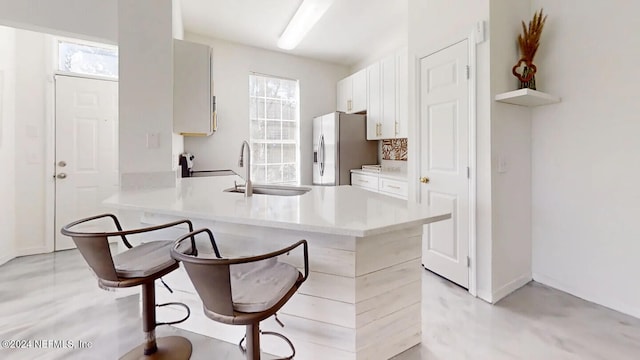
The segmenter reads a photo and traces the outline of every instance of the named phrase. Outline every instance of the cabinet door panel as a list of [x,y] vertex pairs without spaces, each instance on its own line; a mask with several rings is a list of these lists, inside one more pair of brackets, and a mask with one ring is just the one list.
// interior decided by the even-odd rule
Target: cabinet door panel
[[382,81],[382,138],[395,138],[396,106],[396,77],[395,54],[385,58],[381,61]]
[[357,113],[358,112],[362,112],[367,110],[367,78],[366,69],[362,69],[351,76],[352,80],[352,107],[351,112]]
[[351,173],[351,182],[352,186],[356,186],[360,187],[377,192],[378,190],[378,176],[372,176],[361,174]]
[[211,50],[208,46],[179,40],[174,40],[174,128],[174,132],[183,135],[210,135],[214,131],[213,126],[211,88]]
[[396,119],[397,123],[396,130],[396,138],[404,138],[408,137],[408,52],[407,48],[402,48],[396,55],[396,67],[397,71],[396,86]]
[[[347,83],[350,83],[351,80],[348,78],[340,80],[337,84],[337,111],[344,112],[348,112],[347,103],[349,99],[351,90]],[[349,91],[349,94],[346,92]]]
[[367,139],[370,140],[380,139],[379,131],[379,127],[382,119],[381,114],[381,88],[380,67],[380,63],[377,62],[366,68],[367,82]]

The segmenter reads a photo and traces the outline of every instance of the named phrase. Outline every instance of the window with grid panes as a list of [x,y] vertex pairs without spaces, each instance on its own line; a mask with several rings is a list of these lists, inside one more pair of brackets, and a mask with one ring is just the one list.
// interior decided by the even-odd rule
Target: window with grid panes
[[272,184],[299,184],[299,90],[298,81],[257,74],[250,74],[249,79],[250,121],[251,171],[253,183]]

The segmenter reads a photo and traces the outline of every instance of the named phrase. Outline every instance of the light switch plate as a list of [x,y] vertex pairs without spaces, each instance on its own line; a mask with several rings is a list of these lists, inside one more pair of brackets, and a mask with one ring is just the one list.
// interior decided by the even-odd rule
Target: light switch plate
[[475,39],[476,43],[481,43],[485,41],[485,21],[481,20],[476,23],[475,28]]
[[159,140],[159,134],[157,133],[147,133],[147,148],[150,149],[156,149],[160,147]]

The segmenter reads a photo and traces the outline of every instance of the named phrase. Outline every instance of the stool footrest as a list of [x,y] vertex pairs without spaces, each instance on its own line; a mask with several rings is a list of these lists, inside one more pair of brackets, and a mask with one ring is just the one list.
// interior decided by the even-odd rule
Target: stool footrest
[[[286,357],[273,359],[276,360],[293,360],[296,353],[295,348],[293,344],[287,337],[282,334],[275,332],[268,331],[264,331],[260,330],[260,334],[263,335],[270,335],[278,337],[282,339],[287,343],[290,348],[292,352],[291,355],[290,355]],[[244,341],[246,340],[246,336],[245,336],[240,340],[239,345],[239,347],[242,352],[242,353],[246,353],[246,347],[243,346]]]
[[185,309],[187,313],[185,317],[179,320],[171,322],[166,322],[156,323],[156,326],[165,325],[172,325],[181,323],[187,320],[190,316],[190,309],[186,304],[178,302],[167,302],[169,303],[157,304],[156,307],[162,307],[172,305],[180,306],[184,308]]

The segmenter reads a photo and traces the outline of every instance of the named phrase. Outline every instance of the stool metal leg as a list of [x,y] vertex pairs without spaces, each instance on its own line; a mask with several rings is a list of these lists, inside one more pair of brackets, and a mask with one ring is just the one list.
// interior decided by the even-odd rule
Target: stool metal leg
[[259,322],[254,324],[248,325],[246,327],[246,360],[260,360],[260,339]]
[[155,283],[152,281],[142,285],[142,317],[144,337],[144,343],[130,351],[120,358],[123,360],[153,359],[154,360],[186,360],[190,358],[192,351],[192,346],[189,340],[183,337],[175,336],[163,337],[156,339],[155,332],[156,325],[155,300]]
[[145,344],[144,351],[144,355],[150,355],[156,352],[158,348],[157,347],[155,333],[156,322],[155,305],[155,285],[153,281],[152,282],[143,284],[142,287],[142,306],[143,310],[142,314],[144,338]]

